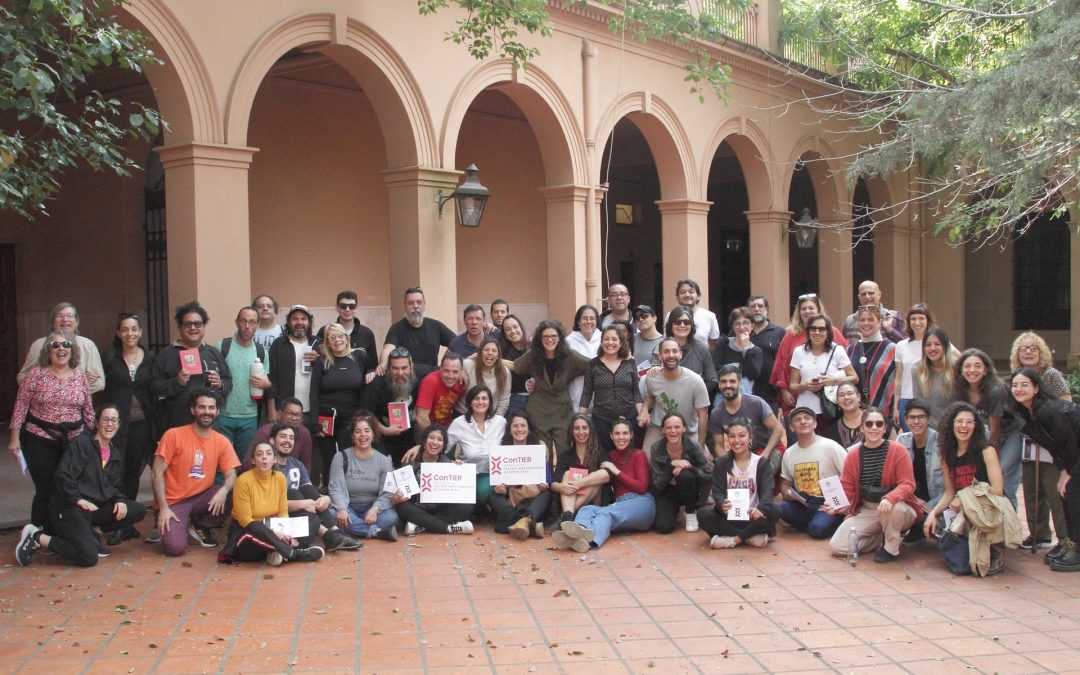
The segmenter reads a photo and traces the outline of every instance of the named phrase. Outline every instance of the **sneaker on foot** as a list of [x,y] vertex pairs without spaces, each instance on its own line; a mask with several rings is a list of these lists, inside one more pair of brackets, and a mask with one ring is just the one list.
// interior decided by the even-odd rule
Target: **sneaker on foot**
[[97,551],[97,558],[106,558],[110,556],[111,552],[101,540],[99,537],[95,537],[95,543]]
[[1030,550],[1033,548],[1050,548],[1053,544],[1051,539],[1040,539],[1036,540],[1033,536],[1030,535],[1021,542],[1020,547],[1021,549]]
[[748,538],[745,543],[753,547],[763,548],[769,543],[769,537],[765,534],[757,534]]
[[417,525],[414,523],[410,522],[406,524],[404,533],[406,537],[416,535],[416,534],[424,532],[424,528]]
[[268,565],[275,567],[282,565],[284,559],[281,553],[276,551],[272,551],[267,554],[266,561]]
[[474,533],[474,527],[472,521],[467,520],[449,525],[448,530],[448,534],[460,534],[465,535]]
[[593,530],[580,524],[575,521],[567,521],[563,523],[561,530],[571,538],[584,540],[587,543],[591,543],[594,539],[595,534]]
[[571,549],[580,553],[585,553],[591,550],[590,543],[584,539],[571,537],[565,532],[561,530],[552,531],[552,539],[558,549]]
[[387,528],[373,528],[371,538],[375,538],[391,542],[397,542],[397,532],[395,527],[389,527]]
[[1001,551],[996,550],[992,550],[990,562],[985,576],[991,576],[1001,572],[1005,569],[1005,563],[1004,556]]
[[735,537],[728,537],[716,535],[710,539],[709,547],[712,549],[724,549],[733,548],[737,545],[736,542]]
[[110,533],[106,541],[107,546],[117,546],[123,543],[125,539],[125,528],[121,528]]
[[27,524],[23,528],[18,542],[15,551],[17,562],[22,566],[29,566],[33,555],[38,549],[37,536],[43,529],[31,524]]
[[348,534],[345,534],[343,543],[340,550],[356,550],[363,547],[363,542],[360,540]]
[[1048,565],[1055,559],[1066,553],[1066,548],[1070,545],[1067,540],[1062,540],[1044,556],[1044,564]]
[[696,513],[687,512],[685,520],[685,532],[695,532],[699,531],[699,525]]
[[[324,548],[317,546],[313,546],[308,548],[294,548],[292,554],[289,559],[290,562],[315,562],[321,560],[325,554]],[[393,528],[387,528],[382,531],[393,530]]]
[[343,546],[345,537],[344,533],[338,529],[333,529],[325,532],[322,537],[325,547],[325,552],[332,552],[339,549]]
[[140,536],[139,530],[134,526],[128,526],[122,530],[123,534],[123,540],[125,541],[139,538]]
[[883,546],[874,554],[874,563],[887,563],[894,562],[900,556],[889,553]]
[[188,534],[199,546],[209,548],[218,546],[218,542],[214,538],[210,529],[192,524],[188,529]]
[[523,517],[508,527],[508,532],[510,536],[519,541],[524,541],[529,537],[531,526],[530,519],[527,517]]
[[156,527],[151,528],[146,535],[143,540],[146,543],[160,543],[162,540],[160,530]]

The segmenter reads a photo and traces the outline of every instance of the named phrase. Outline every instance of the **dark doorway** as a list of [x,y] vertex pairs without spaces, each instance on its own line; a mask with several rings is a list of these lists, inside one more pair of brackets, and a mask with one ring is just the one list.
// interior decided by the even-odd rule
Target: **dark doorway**
[[744,175],[733,148],[725,140],[717,149],[710,168],[707,199],[712,202],[708,218],[709,301],[709,309],[717,315],[722,331],[727,332],[727,315],[731,309],[745,304],[751,292],[750,283],[749,226],[745,214],[750,205]]
[[860,178],[856,183],[852,201],[852,216],[853,220],[852,241],[853,246],[852,257],[853,291],[852,308],[858,307],[858,286],[861,282],[875,279],[874,260],[875,251],[874,232],[874,222],[871,215],[872,207],[869,192],[864,181]]
[[17,390],[14,385],[20,364],[17,342],[18,331],[16,297],[15,244],[0,244],[0,300],[0,382],[4,383],[0,388],[0,421],[5,425],[9,422]]

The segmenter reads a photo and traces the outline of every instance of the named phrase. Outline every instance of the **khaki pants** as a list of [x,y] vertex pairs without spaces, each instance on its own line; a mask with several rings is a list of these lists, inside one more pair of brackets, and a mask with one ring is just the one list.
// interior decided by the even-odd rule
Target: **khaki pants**
[[859,553],[876,551],[881,545],[884,537],[884,547],[889,554],[898,555],[903,532],[909,529],[918,517],[915,510],[903,501],[894,505],[888,514],[880,514],[876,503],[864,502],[856,515],[846,518],[837,529],[830,542],[830,547],[834,555],[847,556],[849,552],[849,540],[851,527],[855,528],[859,542]]

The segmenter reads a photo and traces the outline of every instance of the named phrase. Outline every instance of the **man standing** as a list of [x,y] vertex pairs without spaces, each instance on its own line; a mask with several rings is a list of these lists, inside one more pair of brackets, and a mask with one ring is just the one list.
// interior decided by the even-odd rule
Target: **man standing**
[[271,431],[277,423],[289,425],[294,428],[293,441],[293,446],[289,454],[295,460],[303,464],[306,470],[310,473],[312,460],[312,437],[308,428],[304,423],[304,416],[301,401],[294,398],[282,399],[277,415],[278,422],[268,422],[259,427],[251,441],[248,451],[248,457],[255,445],[260,442],[271,442]]
[[642,304],[634,308],[633,313],[635,325],[638,332],[634,337],[634,361],[638,368],[639,373],[651,367],[652,357],[664,335],[657,330],[656,326],[657,318],[655,310],[651,306]]
[[[79,350],[79,361],[78,368],[86,374],[92,394],[103,390],[105,386],[104,371],[99,351],[93,341],[78,334],[79,316],[75,306],[67,302],[61,302],[53,308],[51,316],[51,330],[63,332],[66,337],[77,345]],[[26,358],[17,376],[17,384],[21,384],[30,370],[37,365],[46,337],[43,336],[34,341],[29,348]]]
[[795,407],[789,417],[798,443],[788,449],[784,456],[781,471],[782,520],[797,529],[804,530],[814,539],[831,538],[845,517],[841,514],[832,515],[824,507],[824,496],[819,481],[828,478],[841,476],[847,453],[836,441],[816,435],[816,414],[808,407]]
[[677,280],[676,289],[676,296],[678,303],[691,311],[695,326],[694,338],[707,345],[710,351],[714,348],[717,340],[720,336],[719,324],[716,315],[708,309],[699,307],[701,293],[699,284],[691,278]]
[[469,304],[463,312],[463,320],[466,330],[451,341],[448,348],[458,354],[464,359],[475,354],[486,335],[484,328],[485,322],[485,313],[482,307],[476,304]]
[[[162,349],[157,356],[151,372],[150,390],[157,403],[158,431],[162,431],[192,423],[190,395],[207,387],[225,397],[232,391],[233,381],[232,376],[224,357],[217,348],[204,342],[205,329],[209,319],[206,310],[195,300],[178,307],[173,317],[181,334],[177,342]],[[215,420],[218,413],[215,407]]]
[[422,379],[418,390],[415,408],[416,418],[416,438],[419,443],[421,432],[434,421],[449,427],[454,417],[454,407],[463,392],[464,386],[462,379],[462,357],[448,350],[444,355],[438,371],[432,372]]
[[[270,367],[269,372],[271,384],[268,405],[268,417],[271,422],[276,421],[275,404],[279,407],[284,399],[297,399],[302,402],[302,413],[308,413],[312,364],[318,359],[318,352],[314,349],[311,329],[313,317],[309,309],[303,305],[292,305],[286,317],[287,333],[275,340],[268,351]],[[303,423],[307,424],[310,420],[304,418]]]
[[[377,353],[374,335],[371,329],[361,324],[357,316],[358,296],[354,291],[345,290],[338,293],[336,303],[338,314],[337,321],[350,336],[350,345],[355,354],[354,358],[368,370],[375,368],[377,364]],[[316,350],[322,345],[326,326],[322,326],[319,330],[313,345]]]
[[[866,280],[859,285],[858,293],[861,306],[870,305],[878,306],[881,317],[881,332],[883,336],[896,343],[906,338],[905,332],[906,322],[895,310],[886,309],[882,302],[882,293],[877,283],[871,280]],[[842,333],[849,340],[856,341],[861,340],[857,324],[857,311],[847,316],[843,326]]]
[[712,435],[714,443],[714,455],[718,457],[726,452],[726,427],[734,418],[746,418],[754,423],[751,450],[772,464],[777,469],[780,465],[779,451],[774,452],[782,438],[783,428],[772,409],[765,400],[751,394],[743,394],[740,389],[741,375],[738,365],[725,363],[718,372],[718,388],[723,400],[721,404],[716,406],[709,415],[708,432]]
[[705,383],[701,377],[680,365],[682,354],[680,346],[674,338],[663,338],[658,347],[662,368],[659,373],[646,375],[643,379],[644,406],[638,416],[638,425],[647,428],[643,445],[646,454],[650,453],[653,445],[663,437],[661,426],[663,418],[666,414],[674,412],[680,413],[686,422],[686,434],[696,434],[696,439],[702,447],[706,447],[706,436],[709,396]]
[[[375,429],[381,440],[383,450],[389,453],[395,466],[399,466],[403,453],[416,443],[414,428],[420,426],[416,417],[416,405],[420,380],[433,372],[431,367],[421,367],[423,372],[417,372],[407,349],[398,347],[390,353],[388,371],[385,375],[376,377],[365,389],[364,407],[375,415]],[[389,414],[390,403],[406,403],[407,420],[395,421]]]
[[[154,497],[158,507],[157,526],[161,534],[165,556],[180,556],[186,551],[188,535],[202,547],[214,547],[218,545],[209,529],[223,526],[225,520],[227,497],[237,477],[236,470],[240,463],[227,439],[212,428],[218,416],[219,393],[202,389],[191,394],[189,413],[194,422],[166,430],[156,450],[152,473]],[[219,469],[225,477],[224,485],[215,485],[215,474]]]
[[777,399],[777,392],[774,386],[769,383],[769,379],[772,372],[779,347],[785,333],[783,328],[769,320],[769,304],[766,297],[761,295],[753,295],[746,301],[751,314],[752,326],[750,338],[751,343],[759,347],[763,353],[763,364],[759,375],[753,382],[752,393],[766,401],[774,411],[778,408]]
[[258,325],[254,334],[254,342],[259,345],[268,351],[274,340],[286,333],[285,327],[276,323],[279,308],[277,302],[272,296],[264,294],[255,297],[252,302],[252,306],[258,314]]
[[411,287],[405,291],[405,316],[389,328],[385,339],[376,375],[383,375],[390,352],[397,347],[405,347],[411,354],[414,364],[428,365],[434,367],[438,362],[439,350],[440,346],[449,346],[456,336],[451,330],[440,321],[424,316],[426,301],[423,291],[418,287]]
[[[264,398],[268,397],[271,382],[267,376],[270,366],[265,349],[253,340],[258,321],[258,313],[252,306],[240,309],[235,321],[237,330],[233,338],[225,338],[217,344],[236,382],[248,384],[233,387],[226,397],[224,408],[219,417],[218,430],[229,439],[242,462],[258,427],[259,401],[252,398],[251,392],[253,388],[261,390]],[[262,374],[254,366],[257,360],[261,364]]]
[[620,319],[625,320],[633,328],[633,317],[629,309],[631,297],[627,286],[620,283],[610,285],[607,300],[609,308],[603,314],[601,318],[601,328],[605,328],[613,321]]

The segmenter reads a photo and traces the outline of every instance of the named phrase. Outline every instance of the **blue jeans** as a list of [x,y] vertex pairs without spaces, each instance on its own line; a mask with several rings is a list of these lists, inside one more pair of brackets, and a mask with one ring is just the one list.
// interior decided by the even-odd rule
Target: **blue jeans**
[[899,398],[899,417],[901,429],[905,433],[910,431],[906,421],[906,413],[908,404],[914,399],[909,398]]
[[258,427],[258,417],[232,417],[221,415],[218,419],[218,430],[230,441],[239,460],[243,463]]
[[786,500],[781,501],[782,520],[797,529],[806,531],[814,539],[825,539],[831,537],[843,520],[843,515],[831,515],[826,512],[817,510],[821,503],[811,498],[807,500],[810,506],[805,506],[796,501]]
[[1001,447],[997,449],[1004,481],[1004,494],[1010,501],[1015,509],[1017,505],[1016,494],[1022,475],[1022,465],[1021,461],[1022,449],[1022,436],[1019,430],[1002,434],[1000,442]]
[[350,503],[348,507],[349,523],[345,529],[348,533],[367,538],[373,537],[375,531],[395,527],[398,520],[398,513],[392,508],[379,512],[375,524],[371,525],[364,522],[364,515],[375,502],[371,501],[366,503]]
[[588,505],[581,508],[575,518],[576,522],[595,531],[593,546],[600,547],[614,531],[645,531],[651,529],[656,511],[655,499],[650,492],[643,495],[631,492],[622,496],[612,504],[604,507]]

